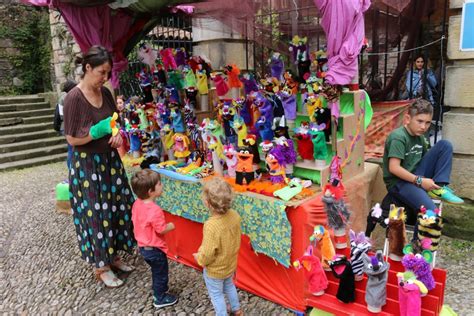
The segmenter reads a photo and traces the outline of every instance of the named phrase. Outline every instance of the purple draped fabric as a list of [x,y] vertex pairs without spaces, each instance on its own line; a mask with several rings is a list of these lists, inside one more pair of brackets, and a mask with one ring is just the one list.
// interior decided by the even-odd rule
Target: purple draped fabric
[[112,18],[110,6],[106,5],[87,7],[80,7],[59,2],[54,0],[54,6],[60,10],[65,21],[74,37],[82,52],[86,52],[92,45],[99,45],[103,46],[108,50],[113,53],[113,65],[111,81],[113,88],[119,88],[119,73],[127,68],[128,62],[120,49],[115,49],[116,44],[127,34],[132,24],[132,17],[121,11],[116,11]]
[[364,33],[364,18],[363,14],[370,6],[371,0],[313,0],[320,11],[322,16],[321,23],[327,38],[328,68],[326,75],[326,79],[328,83],[342,85],[349,84],[353,78],[357,75],[357,58],[363,45]]

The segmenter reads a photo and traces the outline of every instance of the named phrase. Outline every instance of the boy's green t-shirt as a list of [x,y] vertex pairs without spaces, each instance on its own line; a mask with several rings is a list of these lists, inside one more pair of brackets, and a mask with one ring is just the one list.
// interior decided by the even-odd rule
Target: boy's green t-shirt
[[401,166],[409,172],[413,173],[424,155],[427,151],[428,145],[424,136],[414,136],[410,135],[404,126],[402,126],[393,131],[388,137],[385,143],[383,162],[383,176],[387,189],[391,189],[400,179],[389,172],[388,167],[389,158],[397,158],[401,159]]

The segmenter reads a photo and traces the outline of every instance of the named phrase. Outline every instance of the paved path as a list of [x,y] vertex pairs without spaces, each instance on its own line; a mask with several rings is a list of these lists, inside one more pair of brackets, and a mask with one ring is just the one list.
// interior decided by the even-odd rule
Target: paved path
[[[34,315],[41,313],[67,315],[93,313],[130,314],[150,314],[154,312],[150,290],[151,278],[148,267],[138,255],[126,258],[137,266],[137,270],[129,276],[124,286],[118,289],[108,289],[94,279],[90,268],[80,259],[72,221],[69,216],[56,213],[54,209],[54,188],[57,182],[66,179],[66,170],[63,162],[49,165],[0,174],[0,313],[19,314],[23,312]],[[471,296],[474,291],[474,269],[470,262],[473,257],[473,244],[445,239],[446,251],[438,256],[439,265],[447,267],[449,277],[446,295],[446,303],[450,305],[461,315],[474,315],[474,301]],[[179,304],[159,311],[163,315],[178,315],[207,314],[211,312],[212,308],[200,273],[190,268],[171,262],[170,277],[170,289],[180,297]],[[289,315],[291,312],[273,303],[239,290],[240,300],[247,315]]]

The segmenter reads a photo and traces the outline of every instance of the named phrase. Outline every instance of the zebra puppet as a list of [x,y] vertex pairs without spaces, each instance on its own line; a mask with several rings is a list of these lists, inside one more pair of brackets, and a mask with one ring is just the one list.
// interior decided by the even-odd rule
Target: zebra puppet
[[371,240],[365,236],[364,231],[357,234],[352,230],[350,230],[351,257],[351,264],[354,275],[357,282],[363,279],[363,269],[364,267],[363,254],[367,254],[370,249],[372,245]]

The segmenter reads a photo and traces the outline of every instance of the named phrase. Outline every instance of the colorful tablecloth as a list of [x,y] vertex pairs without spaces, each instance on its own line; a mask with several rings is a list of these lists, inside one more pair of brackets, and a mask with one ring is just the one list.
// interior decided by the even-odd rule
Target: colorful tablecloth
[[[255,196],[245,193],[241,194],[237,193],[233,203],[233,209],[239,213],[242,219],[242,232],[250,238],[252,247],[256,252],[264,254],[274,259],[286,267],[290,266],[291,238],[291,225],[287,217],[284,201]],[[157,202],[163,209],[172,214],[177,215],[196,222],[203,223],[209,216],[209,211],[205,208],[201,199],[201,183],[196,183],[176,180],[162,175],[163,192]]]

